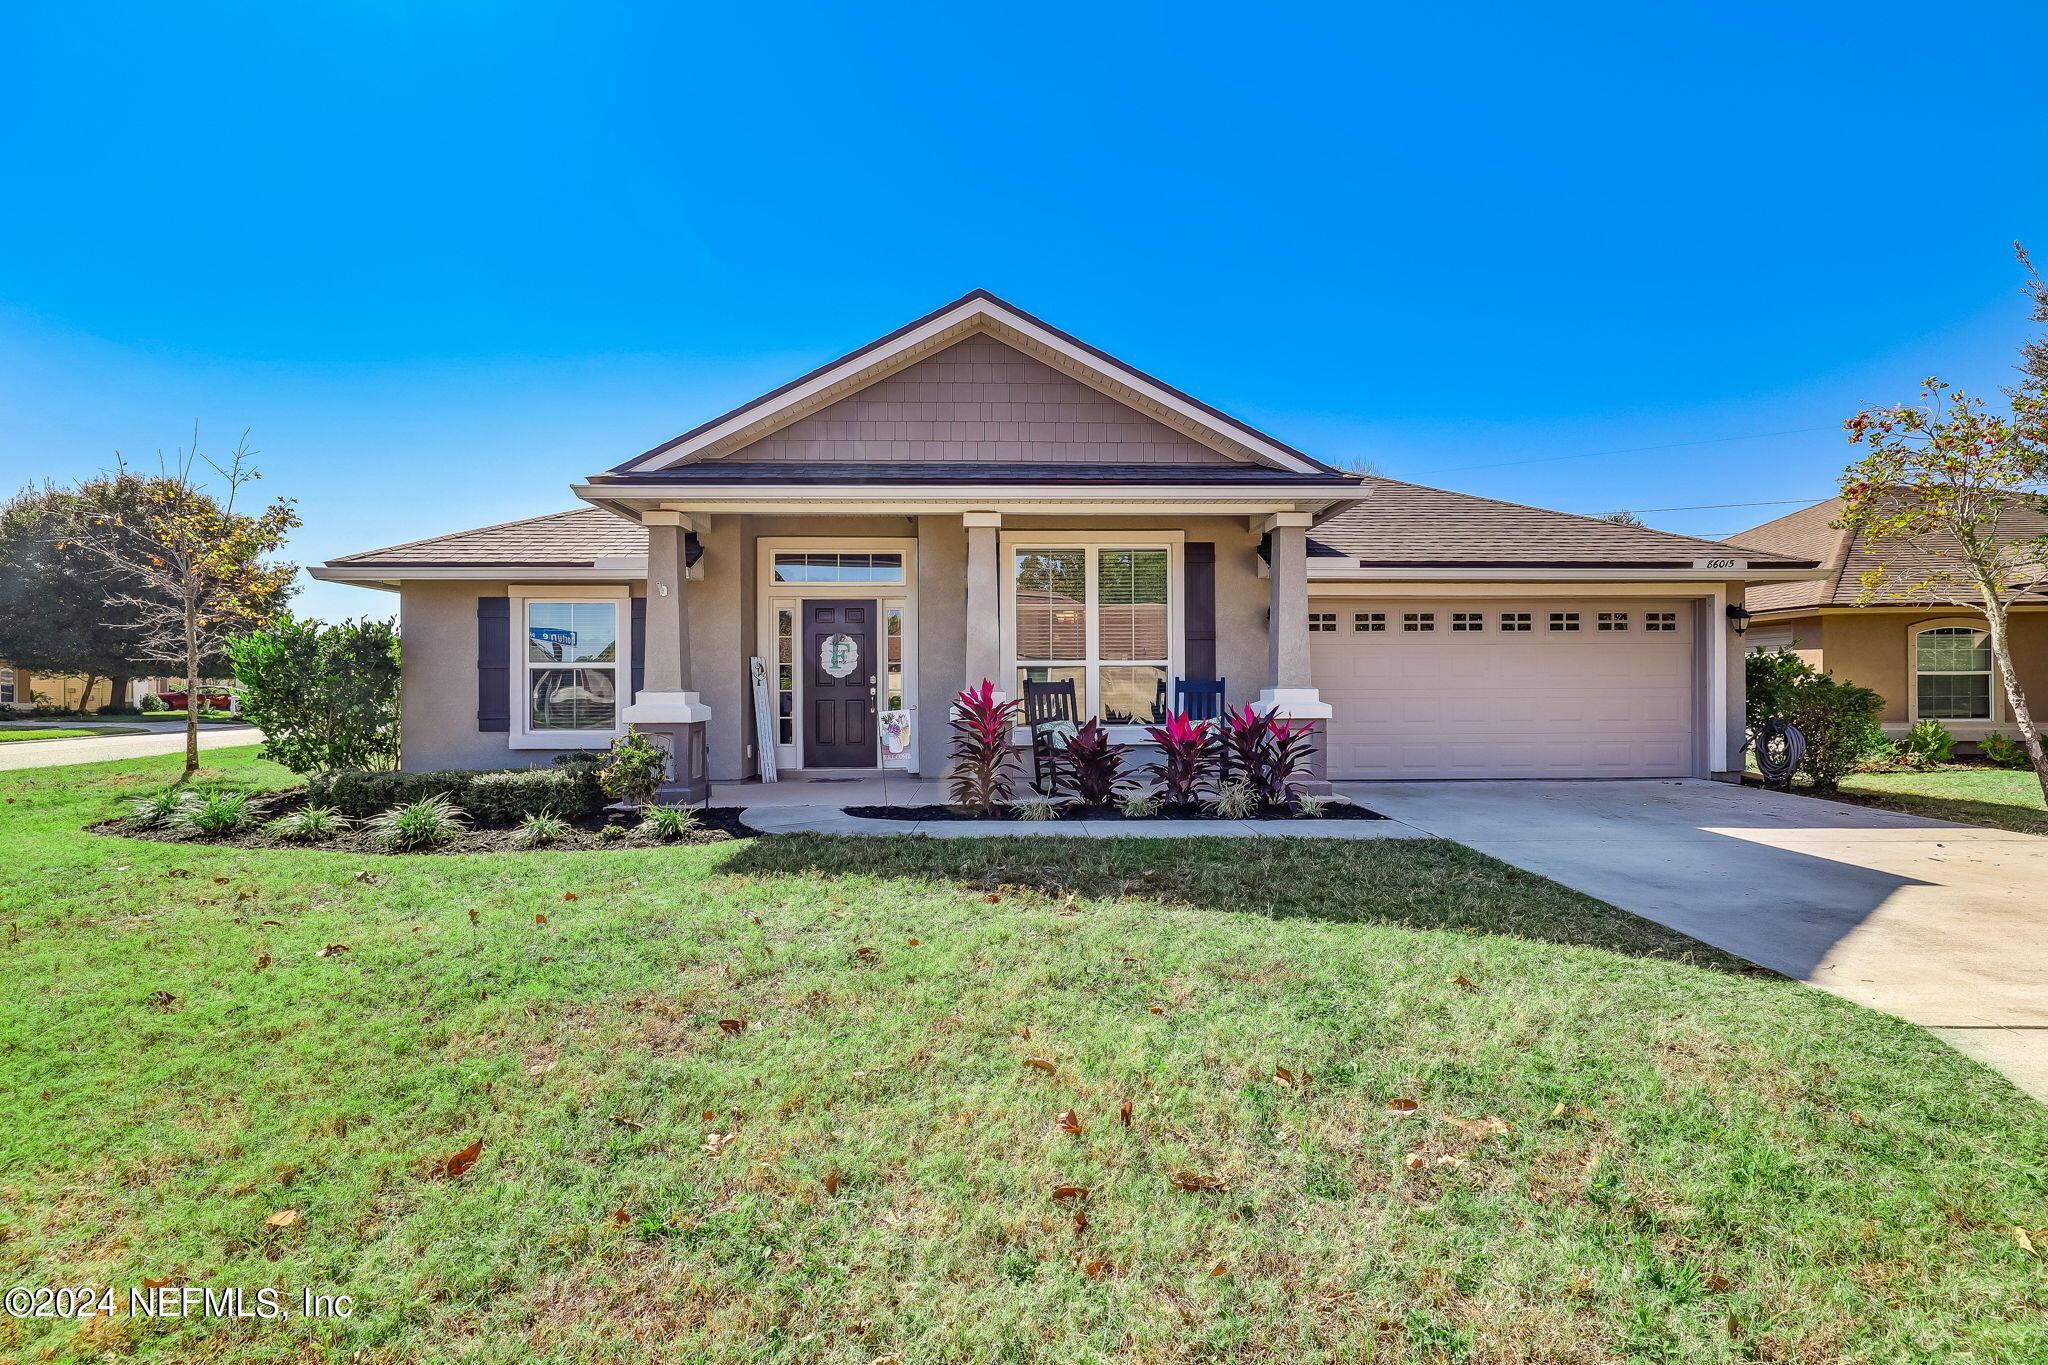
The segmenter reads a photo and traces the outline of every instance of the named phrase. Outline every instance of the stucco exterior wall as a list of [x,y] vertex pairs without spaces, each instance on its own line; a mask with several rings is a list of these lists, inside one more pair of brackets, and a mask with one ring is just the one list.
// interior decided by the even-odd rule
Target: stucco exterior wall
[[918,517],[917,616],[919,655],[917,742],[920,775],[936,777],[943,772],[949,737],[947,726],[953,697],[965,687],[966,575],[967,535],[958,515],[927,515]]
[[[1913,677],[1909,656],[1910,635],[1925,622],[1953,618],[1972,619],[1973,613],[1950,606],[1900,611],[1872,608],[1853,608],[1827,612],[1812,620],[1819,626],[1817,645],[1810,651],[1800,648],[1801,656],[1841,678],[1878,691],[1886,702],[1879,720],[1888,727],[1902,728],[1910,724]],[[2018,609],[2012,615],[2011,638],[2016,671],[2032,706],[2048,710],[2048,610]],[[2012,734],[2008,708],[2001,693],[2001,721],[1989,725],[1950,721],[1949,727],[1960,736],[1975,739],[1982,731],[2001,728]],[[2037,723],[2048,724],[2048,719],[2037,715]]]

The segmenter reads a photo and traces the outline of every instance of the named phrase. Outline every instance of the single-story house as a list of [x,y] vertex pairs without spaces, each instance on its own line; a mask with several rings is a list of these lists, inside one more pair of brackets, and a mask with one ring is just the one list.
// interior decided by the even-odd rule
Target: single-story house
[[[0,660],[0,706],[27,709],[41,696],[50,706],[75,710],[91,710],[123,700],[116,697],[112,681],[102,677],[94,681],[89,695],[85,688],[85,679],[76,675],[32,674],[30,670]],[[123,692],[128,691],[124,679]]]
[[[1754,617],[1745,642],[1752,648],[1790,648],[1811,664],[1880,693],[1886,700],[1880,723],[1896,737],[1924,718],[1938,719],[1957,738],[1971,743],[1992,732],[2014,733],[2004,689],[1995,682],[1988,635],[1982,615],[1967,607],[1932,601],[1903,589],[1931,569],[1961,567],[1935,551],[1873,541],[1864,533],[1836,526],[1843,502],[1835,497],[1728,538],[1746,547],[1817,560],[1825,572],[1821,577],[1755,587],[1747,600]],[[2048,698],[2048,593],[2023,596],[2010,613],[2010,635],[2016,672],[2028,698]],[[2020,540],[2048,533],[2048,521],[2030,510],[2007,510],[1999,528],[2001,536]],[[1866,596],[1865,575],[1880,568],[1900,584]]]
[[1074,681],[1084,709],[1136,743],[1186,680],[1223,680],[1226,702],[1320,723],[1329,778],[1728,776],[1741,768],[1742,669],[1729,618],[1752,585],[1816,575],[1815,561],[1348,473],[1319,461],[980,290],[571,488],[586,507],[331,559],[313,575],[399,593],[404,654],[403,765],[499,767],[607,745],[628,726],[706,745],[699,762],[712,780],[878,767],[939,775],[953,696],[983,678],[1015,697],[1023,680]]

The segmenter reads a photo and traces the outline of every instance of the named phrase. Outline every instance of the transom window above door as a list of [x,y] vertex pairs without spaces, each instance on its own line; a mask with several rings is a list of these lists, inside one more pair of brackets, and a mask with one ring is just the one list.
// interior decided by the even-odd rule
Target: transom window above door
[[840,552],[791,552],[775,554],[773,558],[773,581],[779,583],[858,583],[901,584],[905,582],[904,556],[899,553]]
[[1165,548],[1102,546],[1017,546],[1012,551],[1015,693],[1022,696],[1022,682],[1073,682],[1086,712],[1113,724],[1155,723],[1165,716],[1175,649],[1172,633],[1173,552]]
[[1964,625],[1944,625],[1918,630],[1914,636],[1917,718],[1946,720],[1993,720],[1992,656],[1987,631]]

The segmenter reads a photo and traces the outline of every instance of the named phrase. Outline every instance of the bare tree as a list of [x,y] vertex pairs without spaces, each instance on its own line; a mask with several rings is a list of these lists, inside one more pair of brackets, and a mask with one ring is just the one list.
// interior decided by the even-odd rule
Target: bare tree
[[1642,527],[1646,525],[1636,513],[1627,509],[1620,509],[1604,515],[1599,519],[1618,525],[1630,527]]
[[297,566],[263,562],[300,522],[289,500],[278,500],[254,515],[236,510],[247,486],[260,478],[245,436],[230,455],[218,461],[201,453],[196,426],[193,444],[168,456],[159,451],[156,475],[138,474],[118,454],[115,471],[78,488],[66,537],[140,587],[106,598],[116,623],[136,632],[138,655],[177,661],[185,675],[187,703],[185,780],[199,767],[200,682],[206,660],[222,654],[228,636],[264,625],[283,608]]

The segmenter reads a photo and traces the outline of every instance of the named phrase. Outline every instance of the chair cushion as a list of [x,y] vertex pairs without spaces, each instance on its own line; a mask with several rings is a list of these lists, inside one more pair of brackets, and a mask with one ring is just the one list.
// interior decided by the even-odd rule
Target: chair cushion
[[1064,750],[1078,731],[1078,725],[1073,721],[1064,718],[1040,722],[1033,730],[1033,737],[1055,750]]

